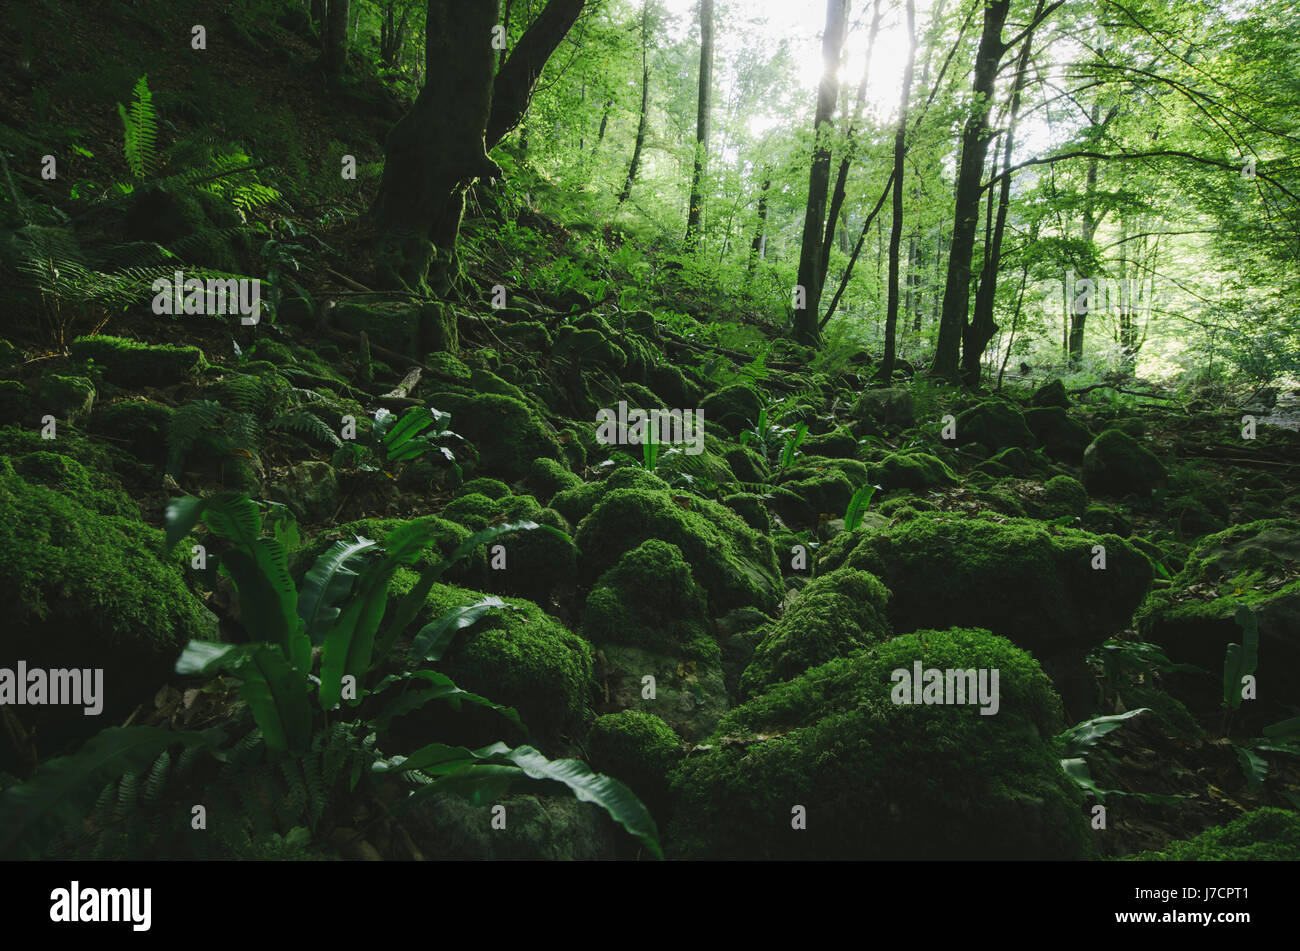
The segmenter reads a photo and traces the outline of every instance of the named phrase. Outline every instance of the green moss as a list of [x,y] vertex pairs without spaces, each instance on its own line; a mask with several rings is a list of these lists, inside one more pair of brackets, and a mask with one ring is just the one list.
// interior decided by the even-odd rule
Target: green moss
[[1069,476],[1059,475],[1048,480],[1044,487],[1044,500],[1043,517],[1050,519],[1071,516],[1081,518],[1088,506],[1088,497],[1084,486],[1077,480]]
[[1164,467],[1155,456],[1120,429],[1108,429],[1099,435],[1087,448],[1083,457],[1083,481],[1090,495],[1120,498],[1130,495],[1149,498],[1152,492],[1165,481]]
[[567,469],[561,462],[547,458],[534,459],[524,481],[536,494],[540,501],[549,502],[557,493],[582,486],[582,480]]
[[696,582],[681,550],[674,545],[652,538],[623,554],[614,566],[602,574],[587,598],[583,616],[582,632],[587,639],[598,644],[613,643],[643,648],[663,653],[678,652],[706,637],[707,603],[704,591]]
[[472,443],[478,451],[481,469],[487,473],[510,482],[523,480],[535,458],[563,459],[563,452],[554,432],[527,403],[510,397],[492,393],[475,395],[444,392],[432,396],[431,404],[451,414],[450,425],[453,430]]
[[747,384],[738,383],[725,386],[704,398],[699,407],[708,423],[720,426],[733,435],[737,435],[754,425],[759,415],[763,402],[758,390]]
[[451,353],[442,351],[427,354],[424,360],[425,364],[435,376],[450,380],[468,383],[471,377],[471,370],[465,363]]
[[890,594],[876,577],[865,572],[847,569],[820,576],[805,587],[756,648],[751,662],[741,677],[741,696],[751,696],[779,682],[791,679],[810,668],[887,638],[891,632],[885,609]]
[[1193,838],[1169,843],[1163,850],[1142,852],[1126,858],[1139,861],[1294,861],[1300,859],[1300,812],[1269,807],[1263,807],[1241,816],[1225,825],[1208,829]]
[[527,352],[534,354],[544,353],[550,350],[552,345],[552,339],[550,333],[541,322],[526,320],[497,328],[497,334],[502,340],[512,342]]
[[579,366],[599,366],[616,373],[627,365],[627,352],[608,339],[607,335],[596,329],[585,329],[568,325],[561,327],[556,335],[552,353],[555,358],[567,360]]
[[870,468],[868,478],[871,483],[880,485],[883,490],[906,489],[918,491],[957,484],[957,478],[949,467],[935,456],[921,452],[906,453],[892,453]]
[[60,419],[74,423],[88,415],[93,407],[96,395],[94,385],[87,378],[74,376],[63,376],[47,372],[41,379],[38,394],[42,409]]
[[1033,406],[1040,407],[1059,407],[1064,408],[1069,406],[1069,399],[1063,381],[1057,378],[1035,390],[1030,401]]
[[54,489],[101,514],[139,518],[139,510],[135,503],[121,490],[111,473],[93,472],[72,457],[56,452],[43,450],[12,457],[14,471],[29,482]]
[[37,411],[36,401],[30,390],[18,380],[0,380],[0,421],[20,423],[25,426],[38,424],[43,413]]
[[842,517],[855,490],[855,483],[839,469],[826,468],[818,470],[799,469],[788,472],[772,491],[772,505],[783,520],[792,525],[809,526],[818,523],[822,515],[831,518]]
[[731,447],[724,453],[724,459],[739,481],[746,483],[761,483],[766,481],[768,476],[768,467],[765,461],[755,452],[747,447]]
[[1124,515],[1107,505],[1092,503],[1087,506],[1081,518],[1083,529],[1100,534],[1114,534],[1124,538],[1132,534],[1132,525]]
[[847,426],[840,426],[822,435],[808,436],[801,446],[801,450],[808,454],[835,458],[854,457],[858,448],[858,439]]
[[[842,563],[874,573],[892,592],[889,614],[896,631],[977,623],[1044,657],[1070,644],[1095,644],[1125,627],[1150,585],[1153,571],[1147,558],[1117,536],[1098,536],[1015,517],[998,522],[956,514],[934,514],[895,523],[883,531],[864,535]],[[1106,569],[1092,569],[1094,544],[1106,548]],[[837,567],[833,561],[818,570]]]
[[130,399],[97,408],[90,420],[91,432],[117,440],[138,458],[150,465],[159,466],[164,464],[167,452],[167,432],[174,410],[163,404],[141,399]]
[[502,505],[499,501],[478,493],[472,493],[465,495],[460,495],[445,506],[441,514],[443,518],[464,526],[472,531],[479,531],[487,527],[495,516],[501,513]]
[[762,496],[751,493],[736,493],[723,497],[723,504],[742,517],[749,526],[762,533],[769,533],[771,529],[771,522]]
[[1032,444],[1033,438],[1025,423],[1024,418],[1018,409],[1004,402],[989,400],[968,409],[956,416],[956,440],[959,446],[976,441],[995,451],[1012,446],[1027,447]]
[[614,489],[605,494],[579,526],[575,540],[581,552],[580,577],[593,580],[614,564],[623,554],[647,539],[658,538],[677,546],[692,566],[697,579],[707,592],[711,608],[718,614],[742,605],[773,609],[780,589],[776,558],[770,539],[752,530],[741,518],[721,504],[694,496],[678,496],[669,492],[644,489]]
[[[670,855],[729,859],[1073,859],[1094,857],[1080,793],[1062,772],[1050,738],[1063,726],[1059,702],[1046,676],[1029,655],[985,631],[956,629],[902,636],[813,669],[730,712],[717,727],[708,750],[685,759],[673,776],[674,818],[668,838]],[[999,669],[999,711],[984,717],[975,705],[894,704],[890,674],[898,668],[910,672],[916,660],[928,669]],[[792,830],[792,808],[806,809],[806,829]]]
[[74,339],[69,346],[70,353],[76,360],[93,360],[96,366],[102,369],[104,378],[112,383],[125,388],[148,386],[161,387],[190,380],[207,365],[201,350],[192,346],[156,345],[105,335],[97,335]]
[[666,804],[671,769],[681,760],[683,753],[679,739],[672,729],[656,715],[638,710],[625,710],[598,717],[593,724],[586,741],[589,764],[597,771],[621,780],[631,788],[653,813],[661,812]]
[[[560,588],[573,585],[576,574],[578,553],[564,520],[555,510],[541,508],[531,496],[516,496],[508,500],[504,514],[508,521],[515,522],[526,518],[538,522],[540,528],[506,534],[491,544],[504,546],[505,568],[496,568],[490,555],[487,578],[494,590],[526,598],[543,605],[548,604]],[[525,510],[524,502],[531,506]]]
[[1082,460],[1084,451],[1093,438],[1087,427],[1070,417],[1064,408],[1054,406],[1032,408],[1025,413],[1026,424],[1037,442],[1049,456],[1059,461],[1077,464]]
[[668,483],[656,475],[635,466],[628,466],[609,473],[603,481],[582,484],[558,493],[551,499],[551,505],[571,522],[576,524],[586,517],[603,497],[615,489],[641,488],[653,491],[669,491]]
[[461,496],[475,493],[483,495],[496,501],[512,494],[510,488],[502,481],[489,478],[477,478],[465,482],[457,491],[457,496]]
[[[81,735],[125,714],[132,705],[147,698],[168,675],[181,645],[189,639],[210,636],[210,617],[184,583],[178,561],[160,559],[162,535],[134,518],[100,514],[59,490],[34,483],[18,473],[10,459],[0,457],[0,521],[6,528],[0,539],[0,585],[7,594],[4,634],[0,641],[0,666],[13,667],[19,658],[36,668],[104,668],[106,706],[103,718],[87,717],[76,707],[46,707],[24,722],[45,724],[50,730],[41,747],[52,752],[66,734]],[[84,476],[72,463],[55,464],[80,484]],[[49,457],[27,461],[45,469]]]
[[[443,670],[461,687],[517,709],[528,728],[543,737],[575,729],[586,719],[594,688],[592,647],[528,601],[511,598],[507,602],[519,610],[491,613],[465,632],[461,633],[444,659]],[[486,596],[479,592],[437,585],[427,601],[430,620],[450,609],[475,603]]]

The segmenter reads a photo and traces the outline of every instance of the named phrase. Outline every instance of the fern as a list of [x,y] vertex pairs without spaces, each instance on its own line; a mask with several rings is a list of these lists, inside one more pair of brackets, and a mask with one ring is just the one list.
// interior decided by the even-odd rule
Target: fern
[[268,429],[290,431],[311,439],[336,447],[341,447],[343,443],[339,436],[319,417],[305,409],[296,409],[288,413],[278,416],[268,425]]
[[156,149],[158,125],[157,113],[152,101],[152,94],[148,87],[147,76],[141,76],[133,90],[133,99],[129,109],[118,103],[118,109],[124,128],[124,153],[132,175],[138,180],[145,180],[154,170],[157,163]]
[[200,400],[184,404],[173,413],[169,422],[167,435],[168,449],[167,472],[173,476],[177,475],[184,460],[195,444],[202,441],[215,448],[228,438],[224,433],[223,424],[229,412],[223,405],[209,400]]

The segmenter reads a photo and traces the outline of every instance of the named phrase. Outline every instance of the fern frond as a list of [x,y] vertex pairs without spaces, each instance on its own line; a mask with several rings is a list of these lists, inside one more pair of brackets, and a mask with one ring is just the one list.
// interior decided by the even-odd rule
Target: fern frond
[[267,429],[290,431],[311,439],[336,447],[341,447],[344,443],[327,424],[317,416],[307,410],[299,409],[282,415],[272,420]]
[[133,90],[133,98],[129,109],[118,103],[118,110],[124,129],[124,151],[129,168],[136,179],[143,180],[152,173],[157,163],[156,147],[158,127],[157,113],[152,101],[152,94],[148,87],[147,76],[141,76]]

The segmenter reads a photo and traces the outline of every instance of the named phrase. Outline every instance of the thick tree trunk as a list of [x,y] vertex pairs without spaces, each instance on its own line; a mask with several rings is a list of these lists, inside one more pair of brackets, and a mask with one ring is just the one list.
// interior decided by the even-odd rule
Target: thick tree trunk
[[348,39],[349,0],[330,0],[325,35],[323,63],[326,74],[333,80],[341,76],[346,70]]
[[958,376],[961,344],[967,325],[971,276],[971,262],[979,216],[982,179],[988,144],[987,123],[997,72],[1006,48],[1000,37],[1010,8],[1010,0],[990,0],[985,6],[982,33],[976,56],[971,108],[963,128],[961,153],[954,195],[954,221],[936,351],[931,368],[932,374],[955,380]]
[[707,163],[710,126],[712,71],[714,44],[714,19],[713,0],[701,0],[700,10],[701,24],[701,49],[697,104],[697,121],[696,144],[690,193],[685,248],[689,252],[695,249],[702,224],[703,180]]
[[424,294],[446,294],[455,284],[459,271],[455,243],[463,211],[465,189],[477,176],[493,177],[500,172],[487,156],[483,132],[491,109],[494,60],[490,34],[498,13],[494,3],[464,5],[456,0],[429,0],[426,23],[426,82],[410,112],[397,123],[387,140],[384,173],[374,211],[378,236],[376,262],[378,286],[388,289],[405,289]]
[[[586,0],[550,0],[539,15],[529,26],[500,69],[493,84],[490,117],[487,125],[485,138],[489,151],[523,119],[536,84],[546,63],[573,26],[585,7]],[[495,18],[497,3],[493,0],[485,5],[492,7]]]
[[823,70],[814,117],[815,142],[810,172],[809,192],[803,230],[797,284],[803,291],[802,306],[795,307],[793,333],[796,342],[816,347],[820,341],[820,301],[822,285],[821,260],[830,172],[832,119],[838,94],[838,69],[845,33],[849,0],[827,0],[826,27],[822,44]]
[[887,305],[884,352],[877,374],[879,379],[887,385],[891,382],[896,358],[896,340],[899,305],[899,265],[901,238],[903,227],[903,195],[904,163],[906,152],[906,133],[909,99],[915,56],[915,17],[914,0],[906,0],[906,10],[909,48],[902,86],[899,117],[896,130],[894,147],[892,219],[889,246]]

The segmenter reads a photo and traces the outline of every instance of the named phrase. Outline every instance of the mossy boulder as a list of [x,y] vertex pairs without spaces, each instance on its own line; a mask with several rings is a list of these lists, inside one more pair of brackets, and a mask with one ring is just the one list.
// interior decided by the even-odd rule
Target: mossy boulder
[[1011,446],[1026,448],[1033,444],[1033,437],[1026,425],[1024,416],[1013,405],[997,400],[988,400],[965,410],[956,416],[956,443],[960,445],[977,442],[996,452]]
[[557,493],[583,485],[581,479],[565,467],[562,463],[550,458],[540,458],[533,461],[525,478],[525,484],[535,492],[541,502],[549,502]]
[[30,668],[103,668],[103,709],[98,716],[85,716],[80,706],[18,707],[20,719],[27,728],[40,727],[43,751],[53,753],[63,742],[86,735],[121,718],[137,703],[148,698],[167,677],[182,645],[190,639],[215,637],[216,621],[184,584],[180,558],[161,557],[162,534],[129,516],[101,514],[76,498],[22,476],[8,457],[0,459],[0,520],[6,527],[0,542],[0,584],[8,594],[6,620],[0,642],[0,666],[11,669],[22,659]]
[[461,525],[474,532],[486,529],[494,517],[501,513],[503,507],[500,501],[479,493],[471,493],[463,495],[459,495],[444,507],[440,517]]
[[600,481],[584,483],[557,493],[551,500],[551,505],[572,523],[576,524],[586,517],[603,497],[615,489],[643,488],[652,491],[669,491],[669,484],[658,476],[634,465],[617,468]]
[[135,388],[147,386],[162,387],[190,380],[207,365],[203,354],[196,346],[153,345],[127,339],[105,335],[79,337],[70,343],[69,351],[75,360],[91,360],[102,370],[104,379],[122,388]]
[[870,483],[878,485],[885,491],[903,489],[919,491],[958,484],[957,477],[945,463],[933,455],[922,452],[898,452],[889,454],[870,468],[868,478]]
[[581,553],[579,577],[592,581],[615,564],[624,553],[655,537],[678,547],[691,565],[696,578],[706,591],[712,611],[720,614],[734,607],[749,606],[772,609],[780,593],[780,575],[771,541],[748,526],[743,519],[719,503],[691,495],[676,495],[668,491],[630,488],[609,490],[579,525],[575,539]]
[[564,459],[563,451],[554,431],[528,403],[500,394],[471,394],[444,392],[433,396],[431,403],[451,415],[450,424],[452,429],[475,446],[479,455],[479,467],[484,473],[512,482],[523,479],[536,458]]
[[606,698],[605,708],[613,710],[638,710],[658,715],[683,739],[690,742],[701,740],[711,732],[729,707],[721,650],[711,638],[699,638],[685,647],[668,652],[618,644],[605,644],[597,649],[597,677]]
[[87,417],[93,408],[96,396],[95,387],[91,381],[83,377],[69,376],[47,373],[42,377],[38,391],[39,401],[42,409],[60,420],[75,424]]
[[455,315],[448,306],[440,302],[364,301],[355,298],[339,303],[333,308],[331,319],[336,328],[355,334],[365,332],[373,344],[415,358],[427,352],[455,351],[459,348]]
[[582,634],[595,644],[625,644],[667,653],[679,651],[707,636],[707,600],[704,592],[696,582],[689,566],[676,546],[652,537],[623,554],[615,565],[603,573],[588,595],[583,615]]
[[1048,480],[1044,487],[1042,516],[1048,519],[1071,517],[1081,518],[1088,507],[1088,497],[1085,488],[1078,480],[1066,475],[1058,475]]
[[0,421],[17,423],[27,427],[39,424],[45,413],[38,411],[34,394],[19,380],[0,380]]
[[808,454],[836,458],[853,458],[858,450],[858,439],[848,426],[840,426],[824,434],[807,437],[800,447],[802,451]]
[[[495,589],[546,605],[561,587],[571,586],[576,575],[578,552],[562,517],[555,510],[541,508],[531,496],[517,496],[507,500],[505,516],[510,523],[526,519],[538,522],[539,528],[508,533],[492,543],[493,548],[499,544],[503,550],[490,552],[488,577]],[[524,512],[522,504],[531,503],[531,509]],[[502,559],[505,567],[498,567]]]
[[[733,710],[722,720],[705,749],[687,757],[673,774],[674,818],[667,837],[669,854],[684,858],[763,859],[1078,859],[1095,857],[1080,792],[1061,770],[1051,737],[1065,725],[1052,685],[1031,656],[983,630],[954,629],[905,635],[816,667]],[[933,705],[894,703],[893,671],[911,672],[918,661],[927,670],[999,670],[997,716],[985,716],[972,704]],[[792,828],[796,806],[804,810],[806,828]]]
[[915,424],[915,407],[911,392],[903,387],[890,389],[870,389],[863,392],[859,397],[852,411],[853,418],[860,423],[870,424],[866,428],[873,431],[880,426],[896,429],[906,429]]
[[763,405],[763,400],[757,389],[747,384],[735,383],[723,387],[704,398],[699,407],[708,423],[719,425],[735,437],[755,424]]
[[552,353],[554,358],[568,361],[578,366],[601,367],[615,374],[624,369],[627,364],[627,353],[598,329],[564,325],[555,335]]
[[1121,498],[1132,495],[1148,500],[1153,491],[1165,482],[1166,476],[1164,468],[1157,457],[1126,433],[1118,429],[1108,429],[1099,435],[1085,450],[1083,458],[1083,482],[1091,496]]
[[801,591],[755,649],[753,658],[741,677],[740,688],[742,698],[752,696],[779,682],[792,679],[810,668],[889,638],[891,630],[886,611],[889,593],[877,577],[862,571],[844,569],[816,578]]
[[586,741],[589,764],[597,771],[620,780],[629,786],[654,814],[663,812],[668,798],[669,774],[683,756],[681,742],[673,731],[659,716],[639,710],[626,710],[598,717],[593,724]]
[[747,483],[760,483],[765,482],[768,476],[768,466],[765,460],[753,450],[743,446],[734,446],[726,450],[723,457],[729,467],[739,481]]
[[510,487],[500,480],[482,477],[467,481],[460,486],[456,493],[457,497],[474,493],[486,496],[490,499],[497,500],[505,498],[511,494]]
[[1242,632],[1236,621],[1236,612],[1244,605],[1254,613],[1259,635],[1260,676],[1268,678],[1270,694],[1293,703],[1300,699],[1300,683],[1294,673],[1300,669],[1300,522],[1289,519],[1268,519],[1233,527],[1200,540],[1168,588],[1154,592],[1138,613],[1137,626],[1143,637],[1164,647],[1171,659],[1215,671],[1221,670],[1227,643],[1241,643]]
[[771,521],[762,496],[754,493],[735,493],[725,496],[722,500],[723,504],[742,517],[750,527],[765,534],[771,531]]
[[1241,816],[1224,825],[1208,829],[1189,839],[1171,842],[1159,851],[1145,851],[1125,858],[1138,861],[1213,861],[1300,861],[1300,812],[1272,807],[1262,807]]
[[850,477],[838,468],[824,467],[805,467],[785,472],[772,492],[772,507],[788,524],[806,526],[816,524],[823,515],[831,518],[842,517],[857,486]]
[[[577,729],[588,719],[590,703],[594,696],[593,657],[590,645],[531,602],[516,598],[507,598],[510,609],[492,612],[458,635],[439,667],[461,687],[516,709],[527,728],[544,739]],[[426,603],[426,616],[432,621],[449,610],[482,601],[487,596],[481,592],[435,584]]]
[[1069,406],[1069,400],[1064,383],[1059,377],[1045,384],[1034,391],[1030,400],[1031,404],[1036,407],[1058,407],[1065,408]]
[[332,518],[340,503],[340,490],[337,475],[333,467],[324,461],[308,460],[290,466],[285,472],[271,480],[267,492],[268,499],[286,504],[299,521],[308,524],[317,523]]
[[1055,406],[1030,408],[1025,414],[1025,422],[1037,442],[1049,456],[1058,461],[1076,464],[1082,461],[1084,451],[1094,438],[1091,431],[1081,423],[1069,416],[1065,409]]
[[[928,513],[862,536],[842,560],[843,565],[874,573],[892,592],[888,613],[895,630],[903,631],[968,623],[989,629],[1044,658],[1071,646],[1094,646],[1125,627],[1151,585],[1152,569],[1148,558],[1117,536],[1098,536],[1015,517],[997,521],[956,514]],[[1096,544],[1105,547],[1106,569],[1093,569]],[[837,566],[834,558],[825,559],[818,571]]]

